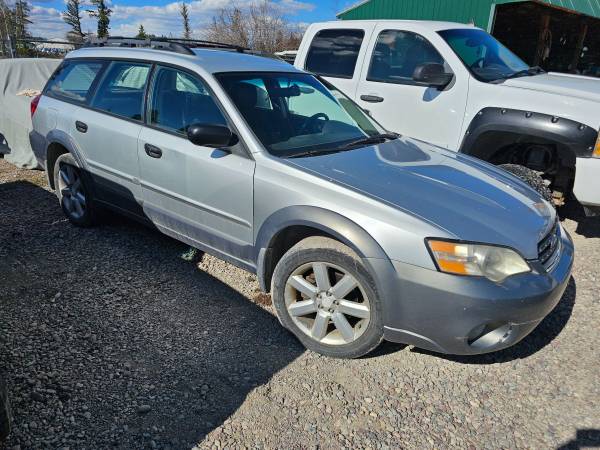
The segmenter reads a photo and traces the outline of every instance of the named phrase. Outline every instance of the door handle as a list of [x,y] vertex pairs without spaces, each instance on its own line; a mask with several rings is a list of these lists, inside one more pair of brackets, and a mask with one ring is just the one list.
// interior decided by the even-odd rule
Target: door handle
[[80,121],[76,121],[75,124],[77,131],[81,132],[82,133],[86,133],[88,129],[88,125]]
[[161,158],[162,156],[162,150],[159,148],[153,145],[149,144],[145,144],[144,147],[145,151],[147,155],[153,158]]
[[379,103],[384,101],[384,98],[376,95],[362,95],[361,94],[360,99],[366,102],[375,103]]

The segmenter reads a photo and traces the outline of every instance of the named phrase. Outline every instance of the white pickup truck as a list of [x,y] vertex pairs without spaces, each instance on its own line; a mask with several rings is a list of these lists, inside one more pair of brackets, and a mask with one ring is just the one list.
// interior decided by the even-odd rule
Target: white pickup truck
[[388,129],[456,151],[475,156],[491,163],[505,165],[526,178],[542,177],[557,206],[572,192],[590,215],[600,213],[600,80],[595,78],[546,72],[539,68],[530,67],[485,31],[468,25],[444,22],[392,20],[382,21],[365,21],[316,22],[307,29],[295,60],[295,66],[321,76],[344,92]]

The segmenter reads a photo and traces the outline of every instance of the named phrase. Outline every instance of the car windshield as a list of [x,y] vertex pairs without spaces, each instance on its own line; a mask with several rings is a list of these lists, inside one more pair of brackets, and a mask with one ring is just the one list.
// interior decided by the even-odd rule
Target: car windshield
[[449,45],[475,77],[482,81],[490,82],[518,76],[536,75],[537,71],[531,71],[529,66],[507,48],[485,31],[477,29],[453,29],[438,32]]
[[267,150],[275,156],[288,157],[309,152],[327,151],[335,149],[342,149],[346,144],[372,136],[379,135],[384,131],[357,106],[341,92],[331,86],[326,86],[313,75],[301,73],[224,73],[215,75],[252,130]]

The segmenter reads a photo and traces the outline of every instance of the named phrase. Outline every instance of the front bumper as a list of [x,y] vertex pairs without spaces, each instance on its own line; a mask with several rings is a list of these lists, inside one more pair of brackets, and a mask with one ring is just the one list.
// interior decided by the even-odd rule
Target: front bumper
[[518,342],[526,336],[549,314],[560,300],[569,282],[573,260],[573,244],[566,231],[561,230],[562,248],[559,262],[550,273],[546,273],[542,266],[536,263],[531,273],[513,276],[498,284],[481,277],[456,276],[393,261],[396,272],[396,301],[385,307],[385,338],[390,341],[399,342],[442,353],[462,355],[487,353],[508,347]]
[[578,201],[585,207],[594,210],[600,208],[600,158],[593,158],[576,158],[576,173],[573,192]]

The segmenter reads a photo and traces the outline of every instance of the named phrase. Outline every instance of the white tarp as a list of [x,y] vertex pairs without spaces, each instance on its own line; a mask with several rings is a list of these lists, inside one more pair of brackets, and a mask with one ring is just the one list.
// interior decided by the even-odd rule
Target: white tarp
[[0,60],[0,153],[4,154],[5,159],[19,167],[32,169],[39,167],[31,148],[29,141],[29,133],[32,128],[30,113],[30,105],[32,98],[25,95],[16,95],[27,90],[41,90],[51,75],[62,61],[58,59],[44,59],[23,58]]

